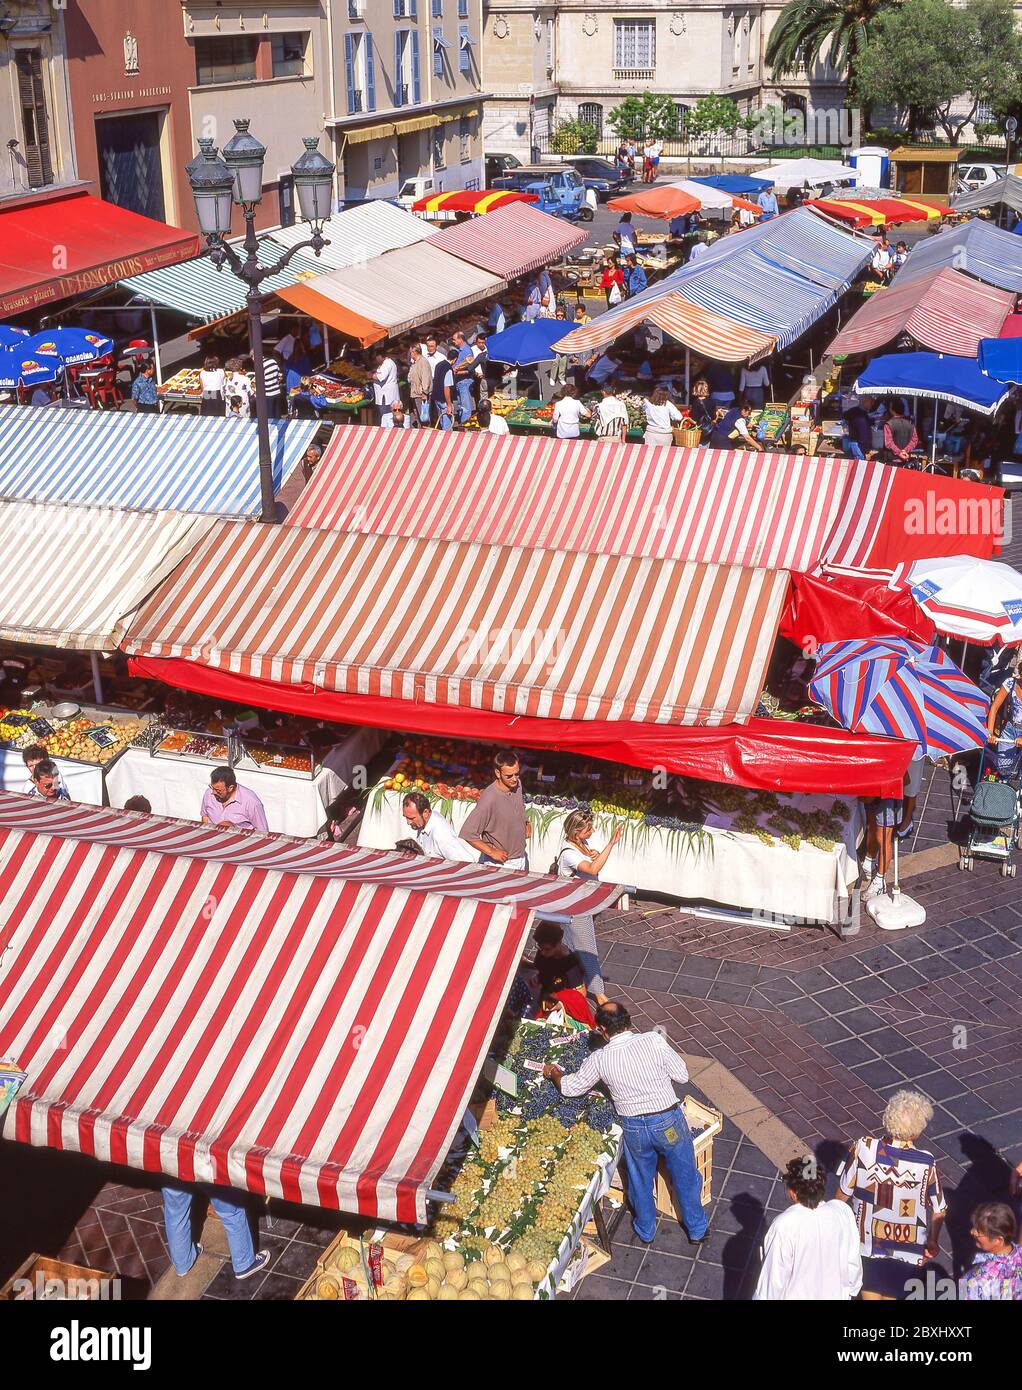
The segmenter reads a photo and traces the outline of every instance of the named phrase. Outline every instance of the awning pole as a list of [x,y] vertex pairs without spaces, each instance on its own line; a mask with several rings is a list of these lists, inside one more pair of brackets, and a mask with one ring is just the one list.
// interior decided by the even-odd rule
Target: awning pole
[[95,699],[98,705],[103,705],[103,690],[100,670],[98,656],[95,651],[90,651],[90,660],[93,682]]
[[330,349],[329,328],[325,322],[321,321],[321,328],[323,340],[324,360],[324,367],[329,367],[331,359]]
[[685,345],[685,378],[686,404],[690,401],[691,396],[690,389],[690,349],[688,344]]
[[934,404],[934,408],[933,425],[931,447],[931,467],[935,467],[936,451],[936,441],[939,401],[935,397]]
[[163,385],[163,376],[158,331],[154,304],[150,302],[149,309],[157,385]]

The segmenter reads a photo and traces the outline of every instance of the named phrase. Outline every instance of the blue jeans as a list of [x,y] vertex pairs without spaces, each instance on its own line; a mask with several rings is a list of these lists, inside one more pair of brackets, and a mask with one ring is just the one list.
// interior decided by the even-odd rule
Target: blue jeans
[[433,403],[433,410],[434,418],[439,421],[439,428],[443,431],[450,431],[453,427],[453,420],[452,413],[448,411],[445,404]]
[[472,390],[472,382],[470,378],[464,377],[457,380],[457,390],[459,402],[459,417],[460,423],[464,424],[471,418],[474,408],[474,402]]
[[847,456],[853,459],[861,461],[865,461],[865,456],[860,445],[849,437],[845,436],[843,440],[843,447]]
[[[198,1253],[193,1239],[191,1220],[192,1202],[198,1190],[167,1182],[162,1189],[167,1243],[175,1270],[180,1275],[186,1274],[194,1263]],[[242,1273],[252,1266],[256,1256],[245,1195],[232,1188],[208,1189],[212,1207],[224,1226],[235,1274]]]
[[697,1170],[691,1134],[681,1104],[661,1115],[619,1118],[624,1134],[624,1152],[629,1181],[629,1195],[633,1211],[634,1229],[641,1241],[651,1241],[655,1235],[656,1212],[654,1190],[659,1157],[663,1157],[687,1233],[692,1241],[701,1238],[707,1230],[708,1220],[701,1201],[702,1180]]

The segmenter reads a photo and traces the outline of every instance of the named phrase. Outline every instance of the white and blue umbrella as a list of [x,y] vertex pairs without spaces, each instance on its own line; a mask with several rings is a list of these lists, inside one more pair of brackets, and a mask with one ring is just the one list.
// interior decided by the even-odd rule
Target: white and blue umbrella
[[22,350],[34,358],[59,358],[63,365],[76,366],[94,361],[109,354],[113,349],[113,340],[105,335],[75,327],[58,327],[31,335],[24,344],[15,344],[14,351]]
[[42,356],[38,358],[20,348],[0,348],[0,388],[9,389],[25,386],[32,386],[55,381],[60,377],[63,371],[63,363],[59,358]]
[[816,673],[809,686],[810,697],[829,711],[845,729],[915,741],[918,757],[927,756],[933,760],[985,744],[989,700],[940,648],[904,638],[869,639],[822,644],[818,649]]
[[29,330],[21,329],[10,325],[0,324],[0,350],[22,343],[29,336]]

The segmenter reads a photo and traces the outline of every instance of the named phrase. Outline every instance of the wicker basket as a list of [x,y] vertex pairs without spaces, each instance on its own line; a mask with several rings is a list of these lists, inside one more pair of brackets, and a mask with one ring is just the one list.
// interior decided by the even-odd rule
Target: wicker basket
[[684,447],[691,448],[701,444],[701,430],[697,427],[676,427],[672,430],[675,444]]

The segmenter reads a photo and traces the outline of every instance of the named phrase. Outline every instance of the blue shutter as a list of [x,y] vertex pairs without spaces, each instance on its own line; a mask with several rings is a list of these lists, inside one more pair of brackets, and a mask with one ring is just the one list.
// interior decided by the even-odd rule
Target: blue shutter
[[402,31],[395,31],[394,40],[394,52],[395,56],[394,67],[394,102],[395,106],[403,105],[402,87],[403,83],[402,60]]
[[421,86],[419,40],[418,30],[411,33],[411,77],[413,93],[413,101],[418,105],[421,101]]
[[348,108],[349,114],[354,113],[356,109],[355,90],[356,92],[355,73],[354,35],[350,33],[345,33],[345,61]]
[[367,33],[364,38],[365,50],[366,94],[366,109],[374,112],[376,105],[375,89],[374,52],[374,46],[372,36]]
[[402,0],[393,0],[393,18],[398,19],[403,17],[403,5]]
[[417,18],[417,0],[408,0],[408,16],[413,20]]

